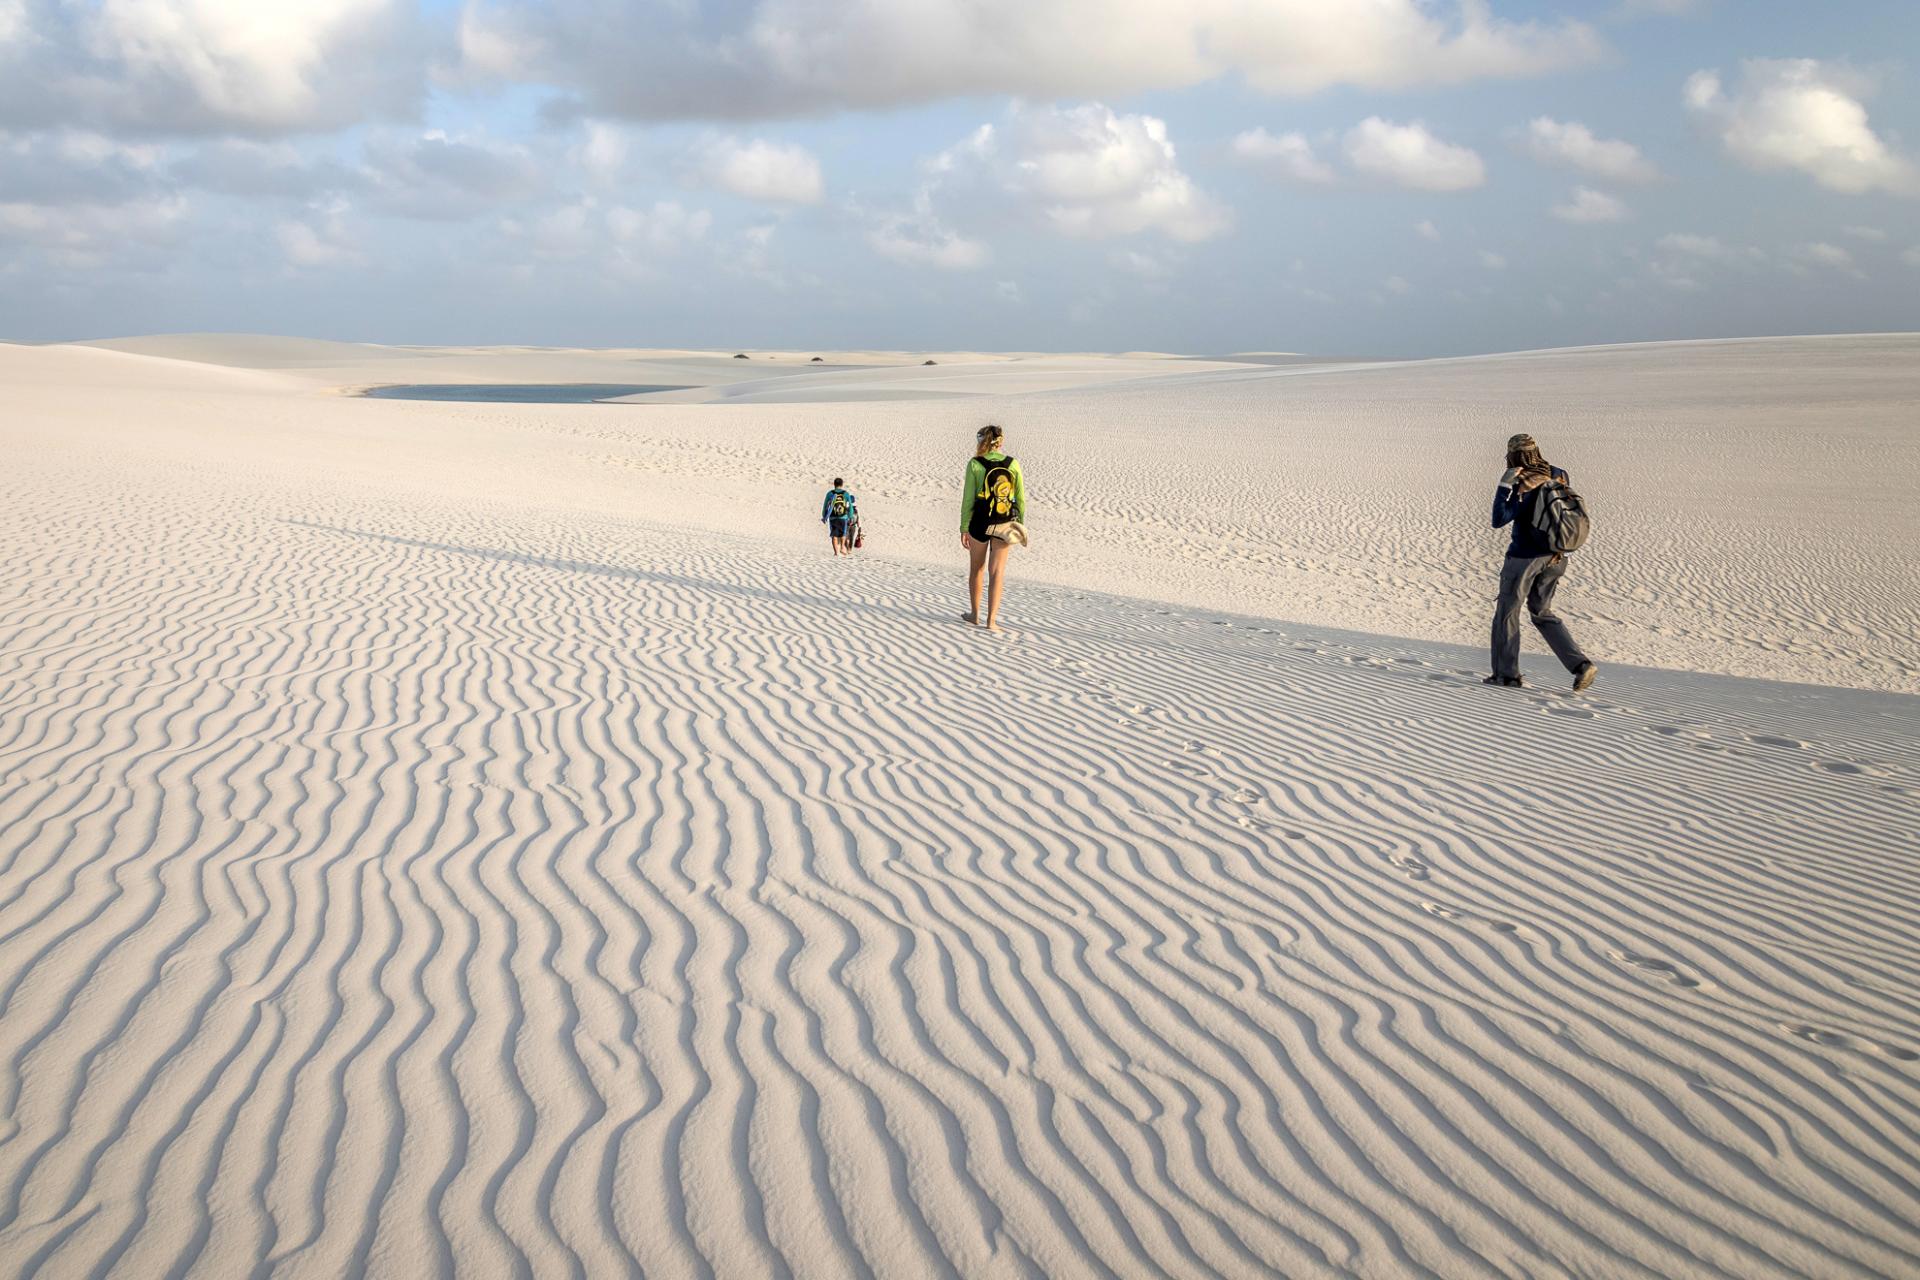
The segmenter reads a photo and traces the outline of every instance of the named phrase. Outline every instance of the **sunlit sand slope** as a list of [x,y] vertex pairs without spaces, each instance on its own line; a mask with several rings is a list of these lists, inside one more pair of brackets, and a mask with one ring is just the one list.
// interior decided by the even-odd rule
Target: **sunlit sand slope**
[[[1007,643],[958,626],[955,570],[873,558],[838,564],[770,537],[713,535],[623,504],[596,447],[575,454],[544,424],[589,425],[598,406],[501,429],[389,408],[366,430],[227,369],[114,399],[89,429],[44,407],[0,423],[0,893],[0,1270],[19,1275],[1299,1276],[1890,1276],[1920,1269],[1919,703],[1902,696],[1610,667],[1594,697],[1484,689],[1478,652],[1020,581]],[[1091,461],[1045,482],[1066,523],[1130,509]],[[1332,529],[1333,498],[1295,508],[1307,528]],[[100,380],[131,355],[75,357]]]
[[[386,348],[218,337],[129,340],[116,345],[170,357],[67,348],[68,359],[93,358],[85,394],[46,363],[64,350],[0,348],[0,376],[35,422],[88,431],[126,404],[155,432],[189,411],[195,427],[251,434],[276,423],[275,449],[330,453],[339,438],[387,437],[386,461],[441,448],[503,493],[636,512],[681,525],[815,543],[819,495],[836,474],[856,489],[877,550],[938,564],[955,554],[958,474],[977,426],[1000,421],[1031,479],[1037,553],[1028,573],[1056,583],[1392,635],[1482,644],[1504,534],[1487,527],[1486,512],[1508,434],[1527,429],[1569,471],[1596,515],[1596,531],[1561,596],[1560,610],[1602,660],[1920,693],[1920,511],[1907,479],[1920,471],[1920,335],[1870,335],[1660,344],[1371,365],[1220,365],[1159,357],[945,357],[934,369],[900,363],[899,354],[858,353],[821,368],[785,352],[744,362],[692,353]],[[335,395],[338,387],[402,381],[625,381],[692,388],[621,405],[391,404]],[[135,363],[143,385],[172,376],[195,388],[188,401],[122,394]],[[203,381],[257,367],[252,386]]]

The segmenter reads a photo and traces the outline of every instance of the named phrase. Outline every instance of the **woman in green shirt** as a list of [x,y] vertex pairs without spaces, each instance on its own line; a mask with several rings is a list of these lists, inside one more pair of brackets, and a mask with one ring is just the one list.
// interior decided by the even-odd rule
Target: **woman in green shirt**
[[961,544],[970,554],[968,585],[969,609],[963,620],[973,625],[981,622],[980,602],[983,573],[990,579],[984,625],[990,631],[999,632],[998,619],[1011,543],[1008,537],[989,535],[989,527],[1025,521],[1024,482],[1019,462],[1001,451],[1003,429],[991,424],[978,431],[976,452],[965,470],[961,516]]

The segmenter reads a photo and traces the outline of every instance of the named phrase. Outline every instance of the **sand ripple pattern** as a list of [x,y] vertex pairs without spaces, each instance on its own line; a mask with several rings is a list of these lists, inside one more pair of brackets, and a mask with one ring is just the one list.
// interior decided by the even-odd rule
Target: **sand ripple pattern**
[[0,1272],[17,1276],[1784,1276],[1909,1276],[1920,1268],[1920,963],[1916,704],[1904,698],[1621,672],[1589,700],[1485,691],[1456,651],[1198,614],[1053,588],[1018,588],[1019,639],[999,644],[956,625],[953,574],[871,560],[850,564],[623,521],[225,493],[184,506],[177,477],[76,480],[29,467],[7,483],[0,610]]

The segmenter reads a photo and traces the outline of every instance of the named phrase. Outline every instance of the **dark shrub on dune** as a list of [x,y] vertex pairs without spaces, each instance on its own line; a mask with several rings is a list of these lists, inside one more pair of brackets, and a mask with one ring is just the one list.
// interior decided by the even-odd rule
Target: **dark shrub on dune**
[[929,359],[923,362],[923,367],[928,366],[934,366],[937,362],[931,359]]
[[738,359],[749,359],[749,356],[744,353],[737,353],[731,358]]

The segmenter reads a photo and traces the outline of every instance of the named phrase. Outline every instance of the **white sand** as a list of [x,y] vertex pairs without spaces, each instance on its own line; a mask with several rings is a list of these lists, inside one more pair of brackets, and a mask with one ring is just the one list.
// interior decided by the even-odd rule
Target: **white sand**
[[[745,387],[721,353],[434,353],[220,338],[0,351],[0,1076],[0,1272],[27,1275],[844,1275],[1885,1276],[1920,1272],[1920,656],[1915,650],[1920,337],[1659,346],[1335,369],[1119,358],[935,359],[952,400],[548,406],[355,400],[337,388],[398,381],[667,381],[654,368]],[[1501,440],[1525,426],[1571,471],[1601,522],[1565,587],[1564,612],[1607,671],[1578,701],[1529,637],[1534,692],[1483,689],[1485,612],[1503,538],[1483,526]],[[974,424],[1001,419],[1033,479],[1035,548],[1019,557],[1008,642],[957,625],[957,471]],[[873,548],[851,564],[827,560],[816,505],[836,471],[860,491]],[[880,395],[915,368],[793,373],[791,398]]]

